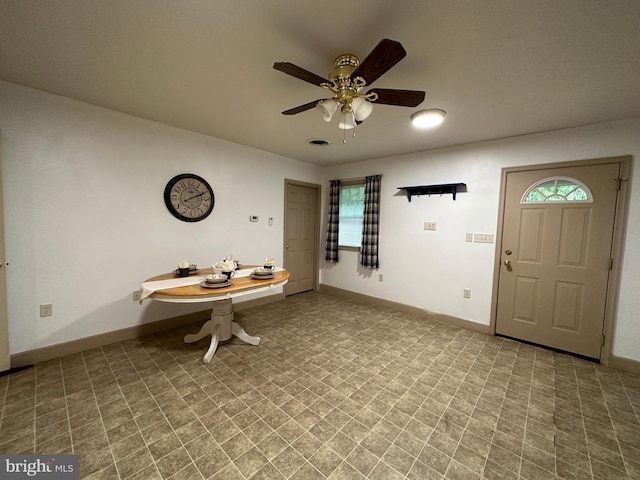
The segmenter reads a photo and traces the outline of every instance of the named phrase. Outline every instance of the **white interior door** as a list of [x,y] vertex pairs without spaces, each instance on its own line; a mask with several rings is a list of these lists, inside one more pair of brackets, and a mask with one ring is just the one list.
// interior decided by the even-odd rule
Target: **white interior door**
[[[600,358],[612,251],[612,241],[617,198],[620,165],[616,163],[604,164],[507,173],[502,237],[501,268],[499,276],[496,333],[593,358]],[[583,192],[570,194],[568,198],[562,198],[562,194],[553,194],[552,185],[563,187],[570,184],[581,185]],[[545,194],[556,196],[542,200]],[[563,192],[572,190],[564,187]]]
[[286,185],[285,240],[285,267],[290,273],[289,281],[285,287],[286,296],[315,289],[318,273],[317,259],[318,255],[318,213],[319,191],[318,187],[300,184],[288,181]]
[[0,156],[0,372],[10,369],[10,361],[8,335],[9,335],[8,328],[7,299],[6,288],[6,264],[4,242],[3,202],[2,187],[1,160]]

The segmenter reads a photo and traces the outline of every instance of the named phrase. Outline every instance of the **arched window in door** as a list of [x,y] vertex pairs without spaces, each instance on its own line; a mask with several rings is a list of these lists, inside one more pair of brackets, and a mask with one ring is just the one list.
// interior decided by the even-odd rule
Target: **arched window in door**
[[539,181],[529,187],[522,197],[521,204],[530,204],[554,202],[570,202],[593,203],[593,197],[588,187],[577,180],[569,177],[551,177]]

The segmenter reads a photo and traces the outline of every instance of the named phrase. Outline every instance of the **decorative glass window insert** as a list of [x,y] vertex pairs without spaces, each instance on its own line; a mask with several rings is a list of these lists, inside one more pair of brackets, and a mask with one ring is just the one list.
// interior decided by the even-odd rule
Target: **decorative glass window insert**
[[364,205],[364,183],[341,185],[340,190],[339,218],[338,243],[340,247],[360,247],[361,245]]
[[521,204],[529,204],[555,202],[575,202],[590,203],[594,201],[591,193],[587,186],[572,178],[566,177],[553,177],[541,180],[530,187],[524,194],[521,200]]

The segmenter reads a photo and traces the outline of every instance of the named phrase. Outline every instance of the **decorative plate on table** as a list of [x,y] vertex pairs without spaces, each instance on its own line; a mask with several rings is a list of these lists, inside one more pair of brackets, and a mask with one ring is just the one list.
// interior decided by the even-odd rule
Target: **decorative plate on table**
[[273,279],[274,278],[274,274],[273,273],[269,274],[260,274],[252,273],[250,276],[251,278],[259,280]]
[[230,286],[232,282],[229,279],[228,281],[221,283],[215,283],[213,284],[205,282],[207,281],[202,281],[200,284],[201,287],[206,288],[213,288],[213,289],[217,288],[221,288]]

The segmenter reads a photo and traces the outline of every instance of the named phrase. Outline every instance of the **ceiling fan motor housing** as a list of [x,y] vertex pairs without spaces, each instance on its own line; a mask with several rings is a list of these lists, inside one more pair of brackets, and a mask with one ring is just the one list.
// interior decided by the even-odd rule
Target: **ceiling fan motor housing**
[[329,79],[333,84],[328,88],[333,91],[336,95],[335,99],[342,104],[342,111],[345,112],[351,111],[351,102],[358,92],[364,85],[364,81],[360,81],[351,78],[351,75],[360,64],[359,60],[355,55],[349,54],[344,54],[336,58],[334,64],[334,68],[329,75]]

